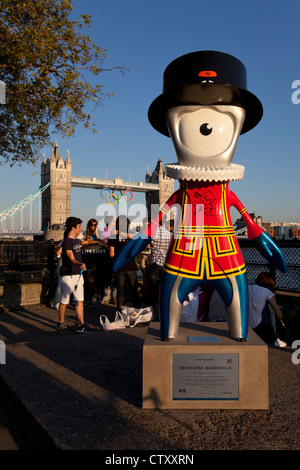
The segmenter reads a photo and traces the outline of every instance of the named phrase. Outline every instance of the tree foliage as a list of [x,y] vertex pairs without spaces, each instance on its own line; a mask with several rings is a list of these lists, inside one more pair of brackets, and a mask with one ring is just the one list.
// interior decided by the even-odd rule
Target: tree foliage
[[83,35],[82,28],[91,26],[91,16],[83,15],[77,20],[70,20],[72,9],[71,0],[0,0],[1,15],[0,20],[0,78],[6,85],[6,104],[0,104],[0,164],[8,162],[11,166],[25,162],[34,164],[39,158],[41,149],[51,144],[51,134],[59,134],[66,137],[74,135],[76,126],[81,123],[88,129],[96,131],[91,121],[91,114],[86,110],[88,104],[95,104],[94,108],[103,104],[103,100],[112,93],[105,93],[101,84],[92,84],[101,72],[118,68],[121,72],[125,69],[121,66],[105,69],[106,50],[96,45],[89,36]]

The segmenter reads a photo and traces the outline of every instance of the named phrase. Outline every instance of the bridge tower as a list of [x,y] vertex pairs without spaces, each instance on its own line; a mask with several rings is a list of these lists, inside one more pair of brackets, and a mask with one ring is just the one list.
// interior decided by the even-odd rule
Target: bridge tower
[[51,158],[46,160],[44,156],[41,166],[41,185],[42,187],[50,181],[50,186],[46,189],[42,195],[42,229],[48,229],[56,225],[64,225],[65,221],[70,215],[71,185],[71,161],[69,151],[68,152],[66,160],[64,161],[60,154],[57,143],[56,143],[52,150]]
[[[66,220],[70,216],[71,194],[71,187],[77,185],[76,177],[72,177],[72,168],[69,150],[65,162],[60,154],[57,143],[56,143],[52,150],[51,158],[46,160],[44,156],[41,166],[41,188],[50,182],[50,186],[42,193],[42,230],[47,231],[47,237],[57,238],[54,232],[60,231]],[[159,157],[155,168],[151,175],[148,168],[144,182],[156,185],[156,190],[147,190],[146,195],[146,205],[149,216],[154,217],[156,213],[153,208],[157,209],[174,193],[174,179],[167,177],[161,157]],[[99,186],[110,184],[107,182],[103,183]],[[140,183],[136,186],[140,189]],[[81,186],[85,188],[90,186]],[[61,234],[56,235],[61,237]]]
[[165,170],[161,157],[159,156],[156,166],[150,177],[149,168],[147,170],[145,181],[147,183],[153,183],[159,185],[159,191],[148,191],[146,194],[146,201],[147,213],[152,217],[156,215],[151,209],[151,205],[155,205],[160,206],[164,204],[174,192],[174,180],[166,175]]

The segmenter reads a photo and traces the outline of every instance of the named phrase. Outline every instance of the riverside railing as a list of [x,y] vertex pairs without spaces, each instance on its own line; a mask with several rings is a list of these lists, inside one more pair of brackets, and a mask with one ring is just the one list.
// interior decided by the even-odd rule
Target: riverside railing
[[0,283],[7,282],[28,282],[41,281],[46,279],[52,283],[54,279],[54,266],[55,260],[54,241],[37,241],[5,240],[0,240]]
[[[54,281],[55,277],[55,245],[53,240],[47,241],[30,241],[8,240],[0,240],[0,282],[16,282],[17,277],[22,282],[32,282],[33,278],[47,277],[50,281]],[[247,238],[240,237],[238,239],[247,269],[248,280],[251,285],[254,282],[258,274],[262,271],[269,271],[273,273],[275,277],[276,285],[277,290],[294,293],[300,293],[300,240],[276,240],[276,243],[284,255],[288,268],[288,273],[283,273],[274,269],[258,252]]]
[[271,272],[275,276],[276,290],[281,291],[295,293],[300,293],[300,240],[296,239],[290,240],[284,240],[276,239],[275,241],[285,258],[288,269],[287,273],[282,273],[279,271],[274,269],[259,253],[253,246],[251,242],[246,238],[240,237],[238,240],[244,259],[246,266],[249,285],[253,283],[260,272],[265,271]]

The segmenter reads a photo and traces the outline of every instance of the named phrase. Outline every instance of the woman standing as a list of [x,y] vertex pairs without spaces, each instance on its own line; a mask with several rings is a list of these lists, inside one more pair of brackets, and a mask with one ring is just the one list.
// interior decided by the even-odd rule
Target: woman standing
[[86,240],[90,242],[91,243],[96,243],[100,242],[100,239],[98,237],[97,230],[98,224],[97,220],[96,220],[92,218],[92,219],[89,220],[86,227],[86,232],[85,236]]
[[[85,290],[86,294],[85,297],[91,302],[93,298],[97,297],[97,302],[100,302],[104,295],[104,290],[107,276],[105,267],[106,263],[105,261],[108,255],[108,251],[103,240],[99,239],[97,231],[98,225],[97,219],[91,218],[87,223],[85,235],[85,240],[88,245],[92,245],[90,249],[86,249],[86,256],[88,253],[88,269],[95,265],[95,276],[94,280],[93,287],[91,287],[89,277],[88,279],[88,274],[85,273]],[[97,245],[97,250],[96,252],[93,246]]]

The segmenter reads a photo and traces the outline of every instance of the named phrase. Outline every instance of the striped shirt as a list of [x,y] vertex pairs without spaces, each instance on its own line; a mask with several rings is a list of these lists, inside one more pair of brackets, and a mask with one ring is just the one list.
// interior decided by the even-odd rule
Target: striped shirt
[[150,264],[156,263],[158,265],[163,267],[164,263],[170,243],[172,235],[171,232],[160,226],[158,226],[155,236],[152,240],[150,245],[151,249],[151,253]]

